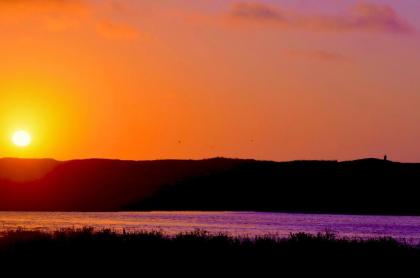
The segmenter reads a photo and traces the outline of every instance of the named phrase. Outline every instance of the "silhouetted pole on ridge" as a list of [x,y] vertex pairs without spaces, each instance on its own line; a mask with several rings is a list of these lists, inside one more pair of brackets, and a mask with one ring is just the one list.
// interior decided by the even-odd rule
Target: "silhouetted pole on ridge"
[[384,155],[384,161],[387,161],[388,159],[387,155]]

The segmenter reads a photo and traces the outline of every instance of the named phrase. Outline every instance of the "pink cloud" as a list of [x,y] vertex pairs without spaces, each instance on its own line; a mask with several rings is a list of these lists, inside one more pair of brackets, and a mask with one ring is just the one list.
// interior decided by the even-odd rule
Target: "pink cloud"
[[355,7],[354,12],[354,22],[350,23],[350,28],[364,28],[369,29],[374,31],[403,32],[409,32],[413,31],[413,27],[411,26],[397,15],[395,11],[389,6],[384,5],[364,4],[360,4]]
[[410,33],[415,29],[397,15],[393,8],[391,6],[361,3],[349,9],[347,13],[340,15],[320,15],[298,16],[296,19],[296,27],[317,31],[335,31],[339,32],[352,31],[378,32],[387,33]]
[[227,15],[229,19],[244,23],[267,23],[274,24],[279,27],[308,31],[329,32],[355,32],[353,31],[366,32],[399,33],[410,33],[414,31],[414,28],[397,14],[393,8],[387,5],[383,5],[360,3],[352,7],[346,12],[340,15],[326,14],[305,14],[282,10],[275,7],[259,3],[237,3],[232,5]]
[[256,3],[237,3],[232,6],[229,14],[232,18],[236,18],[242,20],[246,20],[260,22],[275,22],[279,23],[285,20],[281,12],[273,7],[264,4]]

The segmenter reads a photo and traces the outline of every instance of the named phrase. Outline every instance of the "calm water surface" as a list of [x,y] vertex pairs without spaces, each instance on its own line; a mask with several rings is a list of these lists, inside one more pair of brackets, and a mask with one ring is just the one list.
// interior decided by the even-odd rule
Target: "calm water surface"
[[99,213],[77,212],[0,212],[0,231],[19,228],[49,231],[65,228],[78,228],[88,226],[99,229],[108,228],[118,231],[141,231],[160,230],[170,235],[182,232],[192,231],[198,229],[205,230],[211,233],[223,232],[239,236],[271,235],[286,236],[291,233],[300,232],[314,233],[332,231],[340,236],[366,238],[389,236],[399,239],[404,239],[414,244],[420,244],[420,217],[402,216],[367,216],[300,214],[248,212],[103,212]]

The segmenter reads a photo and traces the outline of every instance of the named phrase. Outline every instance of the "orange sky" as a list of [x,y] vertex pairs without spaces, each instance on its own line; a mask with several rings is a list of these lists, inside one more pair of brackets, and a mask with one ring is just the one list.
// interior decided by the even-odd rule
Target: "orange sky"
[[[387,154],[394,160],[420,161],[420,53],[419,20],[420,4],[418,0],[339,1],[335,0],[315,1],[296,0],[260,1],[200,0],[141,1],[119,0],[0,0],[0,136],[0,156],[45,157],[64,159],[95,157],[128,159],[201,158],[219,156],[279,160],[310,159],[350,159]],[[11,135],[18,129],[28,130],[33,135],[33,144],[27,148],[16,148],[10,142]]]

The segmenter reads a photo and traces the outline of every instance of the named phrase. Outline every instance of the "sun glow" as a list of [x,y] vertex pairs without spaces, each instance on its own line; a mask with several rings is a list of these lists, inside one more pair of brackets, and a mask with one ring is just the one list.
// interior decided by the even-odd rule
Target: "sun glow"
[[25,147],[29,146],[32,140],[31,136],[27,131],[21,130],[16,132],[15,132],[12,137],[12,140],[13,144],[19,147]]

